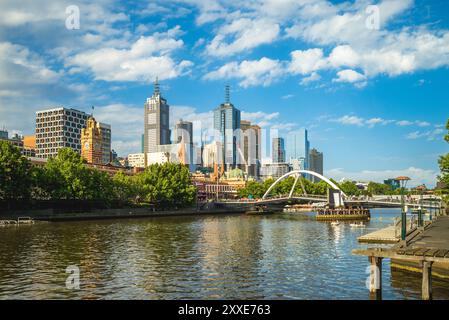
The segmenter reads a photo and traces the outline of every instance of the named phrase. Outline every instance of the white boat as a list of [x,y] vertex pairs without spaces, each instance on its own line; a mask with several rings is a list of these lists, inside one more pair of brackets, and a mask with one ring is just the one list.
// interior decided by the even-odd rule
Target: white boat
[[341,224],[337,221],[334,221],[330,223],[332,224],[330,225],[334,226],[338,226]]
[[364,225],[361,221],[360,223],[352,223],[351,222],[350,227],[354,227],[363,228],[365,227],[365,223]]

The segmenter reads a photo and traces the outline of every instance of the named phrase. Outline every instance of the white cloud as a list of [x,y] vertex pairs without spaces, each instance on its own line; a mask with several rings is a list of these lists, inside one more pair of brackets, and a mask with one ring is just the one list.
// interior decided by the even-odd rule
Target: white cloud
[[307,85],[313,82],[317,81],[321,79],[321,77],[318,73],[314,72],[309,76],[307,77],[302,78],[300,82],[301,85]]
[[212,56],[228,56],[247,50],[254,48],[260,45],[270,43],[276,39],[280,30],[279,25],[269,20],[263,19],[255,19],[242,18],[231,21],[232,22],[221,27],[211,42],[206,48],[207,53]]
[[312,49],[301,51],[303,50],[296,50],[291,53],[291,61],[288,69],[291,73],[296,74],[300,74],[302,75],[309,74],[317,70],[319,70],[325,67],[327,62],[323,57],[323,50],[316,48],[317,49]]
[[346,115],[339,118],[330,120],[331,122],[335,122],[346,125],[352,125],[363,126],[364,124],[364,119],[356,116],[355,116]]
[[264,57],[259,60],[245,60],[239,63],[237,62],[229,62],[218,69],[210,72],[204,76],[204,79],[210,80],[223,79],[241,79],[239,85],[245,88],[260,85],[267,86],[278,79],[283,73],[282,64],[278,60],[274,60]]
[[440,128],[436,128],[436,129],[425,131],[418,131],[410,132],[410,133],[406,135],[406,139],[413,140],[419,139],[421,138],[425,138],[429,141],[433,141],[438,139],[442,139],[444,131],[444,130]]
[[368,181],[372,181],[382,183],[385,179],[398,177],[399,176],[407,176],[412,179],[408,185],[409,186],[415,186],[424,183],[428,186],[434,186],[438,173],[433,170],[417,168],[413,167],[408,168],[399,170],[365,170],[356,172],[352,171],[347,171],[341,168],[326,170],[324,175],[331,178],[338,180],[345,179],[345,180]]
[[402,121],[397,121],[396,124],[400,126],[409,126],[413,124],[413,122],[406,120],[400,120]]
[[183,46],[183,41],[176,38],[181,32],[178,26],[163,33],[156,33],[151,36],[146,37],[142,36],[127,49],[120,49],[109,47],[101,48],[79,53],[66,59],[66,67],[72,67],[73,72],[88,71],[92,72],[96,80],[115,81],[151,81],[158,77],[161,79],[168,79],[180,76],[187,71],[194,64],[190,61],[184,60],[178,62],[174,61],[170,54]]
[[0,87],[16,87],[22,87],[26,84],[53,83],[60,77],[59,73],[49,68],[45,63],[44,59],[36,53],[32,52],[26,47],[8,42],[0,42]]
[[[414,125],[418,127],[424,127],[431,126],[431,123],[424,121],[417,120],[413,121],[403,120],[399,121],[391,119],[386,119],[379,117],[375,117],[367,119],[354,115],[345,115],[337,118],[333,118],[328,116],[325,116],[322,118],[330,122],[334,122],[346,125],[367,126],[365,127],[372,128],[378,125],[383,125],[394,124],[401,127],[410,126]],[[406,136],[409,139],[415,139],[423,136],[428,137],[433,137],[441,132],[434,130],[435,131],[431,131],[423,132],[416,131],[411,133]],[[435,128],[439,129],[441,128],[437,128],[435,125]]]
[[346,69],[346,70],[339,71],[337,74],[338,78],[337,78],[332,81],[339,82],[346,82],[350,83],[363,82],[366,80],[366,77],[362,74],[350,69]]

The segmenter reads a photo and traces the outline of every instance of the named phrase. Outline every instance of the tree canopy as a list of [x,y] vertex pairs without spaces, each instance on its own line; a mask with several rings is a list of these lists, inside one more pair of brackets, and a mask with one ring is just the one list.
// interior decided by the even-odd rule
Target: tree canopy
[[[440,157],[438,161],[439,167],[441,172],[438,178],[438,181],[442,184],[442,188],[440,191],[443,195],[446,202],[448,203],[449,201],[449,153],[446,154],[441,156]],[[446,142],[448,142],[449,144],[449,118],[446,125],[446,128],[448,131],[444,138]]]
[[30,195],[32,183],[32,170],[30,161],[25,157],[23,156],[18,148],[7,141],[0,140],[0,199],[8,201],[28,199]]

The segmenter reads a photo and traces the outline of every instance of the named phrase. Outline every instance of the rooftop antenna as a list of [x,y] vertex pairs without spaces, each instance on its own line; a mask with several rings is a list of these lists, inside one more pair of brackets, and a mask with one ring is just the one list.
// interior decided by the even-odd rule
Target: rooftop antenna
[[158,80],[158,79],[157,75],[154,83],[154,93],[155,95],[159,95],[160,93],[160,88]]
[[230,103],[230,87],[231,86],[227,85],[225,87],[225,103],[228,104]]
[[92,112],[91,111],[91,116],[93,119],[94,110],[94,106],[91,106]]

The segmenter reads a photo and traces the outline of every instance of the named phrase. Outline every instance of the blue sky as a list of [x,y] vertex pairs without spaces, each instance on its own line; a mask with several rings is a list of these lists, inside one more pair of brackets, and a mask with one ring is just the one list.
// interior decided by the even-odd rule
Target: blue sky
[[[206,1],[198,0],[122,1],[100,0],[93,4],[88,1],[5,0],[0,3],[0,126],[6,126],[12,133],[33,134],[35,110],[62,105],[88,111],[94,104],[96,119],[113,125],[113,147],[122,155],[140,151],[140,135],[143,130],[143,102],[153,92],[152,83],[157,75],[160,79],[163,94],[172,107],[172,122],[179,118],[201,121],[203,128],[212,125],[211,110],[224,100],[224,84],[232,86],[231,101],[243,112],[242,117],[269,129],[278,129],[284,137],[290,132],[305,127],[309,130],[311,145],[324,153],[325,174],[337,179],[346,178],[381,181],[385,178],[404,174],[412,177],[414,184],[423,183],[433,186],[438,170],[438,155],[448,152],[448,145],[443,141],[444,125],[449,115],[449,2],[433,0],[362,0],[356,1],[290,0]],[[73,11],[65,11],[71,4],[78,7],[80,15],[79,29],[68,29],[65,24]]]

